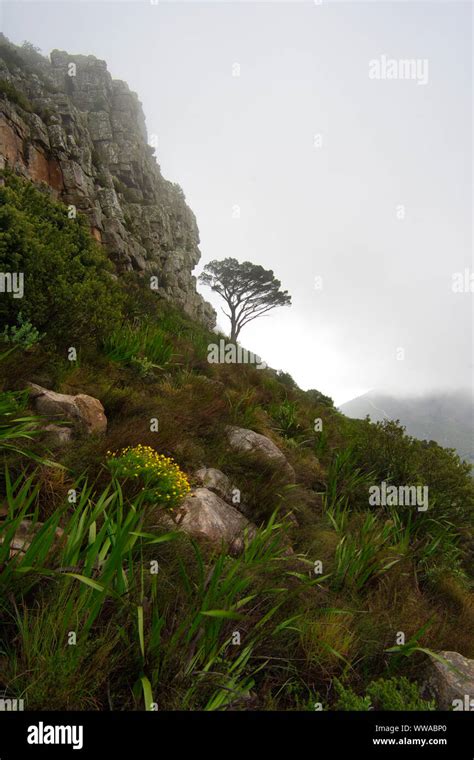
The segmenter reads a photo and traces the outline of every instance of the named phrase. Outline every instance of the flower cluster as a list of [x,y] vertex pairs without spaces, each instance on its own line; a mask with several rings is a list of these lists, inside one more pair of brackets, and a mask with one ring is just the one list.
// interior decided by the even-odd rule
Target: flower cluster
[[107,452],[107,463],[113,474],[120,478],[138,478],[142,481],[145,500],[164,504],[170,508],[175,507],[187,494],[191,489],[187,478],[173,459],[160,454],[149,446],[138,445],[133,447],[128,447],[118,452]]

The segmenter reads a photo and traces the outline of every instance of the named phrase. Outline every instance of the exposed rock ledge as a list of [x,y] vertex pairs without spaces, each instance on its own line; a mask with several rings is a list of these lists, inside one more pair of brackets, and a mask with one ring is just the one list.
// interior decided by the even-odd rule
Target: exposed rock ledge
[[24,59],[25,66],[14,65],[15,55],[2,55],[2,49],[13,51],[19,59],[26,54],[0,34],[0,79],[7,83],[10,95],[0,94],[0,169],[6,166],[37,183],[46,183],[55,197],[87,216],[93,236],[105,246],[119,273],[129,271],[158,276],[158,295],[176,304],[191,317],[211,327],[215,324],[215,311],[196,291],[196,279],[191,273],[200,259],[199,234],[194,214],[187,205],[181,188],[163,178],[148,139],[141,103],[125,82],[112,79],[105,62],[92,56],[75,55],[54,49],[49,60],[39,55]]

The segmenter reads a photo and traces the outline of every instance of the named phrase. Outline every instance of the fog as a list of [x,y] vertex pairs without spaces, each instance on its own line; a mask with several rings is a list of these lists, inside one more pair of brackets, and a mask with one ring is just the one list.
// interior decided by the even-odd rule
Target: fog
[[[293,297],[293,306],[277,310],[244,328],[240,341],[272,366],[288,371],[303,388],[317,388],[341,403],[372,388],[409,395],[470,386],[472,375],[472,133],[472,4],[447,2],[300,2],[227,3],[141,2],[38,2],[2,2],[1,29],[15,44],[28,39],[45,54],[56,48],[104,58],[113,77],[126,80],[142,100],[150,140],[156,135],[158,158],[164,177],[180,184],[200,226],[202,258],[196,275],[208,261],[229,256],[270,267]],[[219,309],[219,299],[202,287],[200,291]],[[399,61],[414,61],[414,66],[400,66]],[[218,325],[228,330],[222,313]]]

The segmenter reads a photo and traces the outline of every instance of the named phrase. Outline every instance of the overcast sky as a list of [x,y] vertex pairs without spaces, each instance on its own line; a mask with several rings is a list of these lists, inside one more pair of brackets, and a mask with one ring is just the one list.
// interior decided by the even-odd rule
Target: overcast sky
[[[372,388],[406,392],[469,386],[472,375],[472,292],[452,292],[453,274],[472,268],[472,5],[468,2],[238,2],[103,2],[2,0],[2,30],[15,44],[27,39],[47,54],[54,48],[105,58],[112,76],[126,80],[143,102],[149,134],[158,136],[157,156],[165,177],[181,185],[200,226],[202,259],[196,274],[207,261],[231,256],[270,267],[293,297],[293,307],[277,310],[243,329],[241,342],[262,356],[271,366],[289,371],[303,388],[317,388],[341,403]],[[369,78],[370,60],[417,59],[419,67],[416,79]],[[219,301],[204,288],[200,290],[218,309]]]

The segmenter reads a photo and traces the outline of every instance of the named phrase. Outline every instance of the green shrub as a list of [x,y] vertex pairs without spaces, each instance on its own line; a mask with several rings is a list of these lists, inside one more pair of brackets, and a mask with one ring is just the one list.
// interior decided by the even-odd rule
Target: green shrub
[[138,376],[145,379],[153,377],[153,369],[157,366],[146,357],[132,357],[130,362],[130,366],[137,372]]
[[39,342],[42,337],[37,329],[27,320],[25,320],[20,312],[18,315],[18,326],[5,326],[2,336],[5,342],[20,346],[25,349],[29,349]]
[[342,683],[336,678],[333,681],[338,698],[338,699],[333,708],[338,711],[369,711],[371,708],[371,701],[369,696],[362,697],[355,694],[350,688],[344,687]]
[[0,39],[0,57],[7,65],[10,69],[16,67],[21,69],[25,69],[25,62],[20,53],[18,48],[12,44],[2,35]]
[[436,709],[434,701],[429,701],[423,700],[420,696],[418,684],[414,682],[410,683],[406,677],[397,677],[386,679],[380,679],[371,683],[367,688],[367,694],[377,710],[417,711],[416,710],[432,711]]
[[[460,532],[464,529],[470,531],[474,512],[474,482],[472,478],[470,465],[462,461],[453,450],[443,448],[434,442],[421,441],[406,435],[404,429],[398,422],[385,420],[374,425],[366,420],[362,421],[350,420],[350,468],[365,477],[351,499],[351,506],[362,506],[368,502],[368,487],[382,481],[398,486],[417,484],[429,487],[429,508],[425,511],[419,511],[401,506],[382,507],[385,517],[397,521],[409,537],[411,546],[417,546],[417,558],[421,570],[427,575],[442,568],[460,568],[462,559],[458,546]],[[344,481],[342,491],[348,492]]]
[[272,405],[270,409],[270,413],[276,423],[275,430],[285,438],[289,439],[294,438],[302,432],[302,428],[298,421],[297,416],[298,407],[296,403],[286,400],[279,404]]
[[334,407],[334,403],[332,398],[323,394],[319,391],[315,389],[310,389],[305,392],[305,396],[313,403],[321,404],[325,406]]
[[372,709],[390,711],[434,711],[436,707],[434,701],[428,701],[421,698],[418,684],[404,677],[386,679],[382,678],[371,682],[367,687],[365,697],[358,696],[348,687],[344,687],[337,679],[333,681],[338,698],[334,705],[334,710],[349,711],[366,711]]
[[24,273],[24,294],[22,298],[2,297],[0,304],[0,326],[16,323],[21,310],[22,317],[39,331],[45,333],[48,341],[61,348],[94,343],[120,318],[120,289],[110,276],[111,265],[103,251],[92,238],[87,223],[81,218],[69,219],[65,206],[53,201],[32,184],[5,173],[5,186],[0,187],[0,271]]
[[24,110],[30,112],[32,111],[32,106],[25,94],[14,87],[11,83],[4,79],[0,79],[0,94],[3,94],[6,98],[20,107]]
[[277,377],[280,383],[287,387],[291,389],[297,389],[298,387],[296,382],[293,378],[290,373],[280,370],[277,373]]

